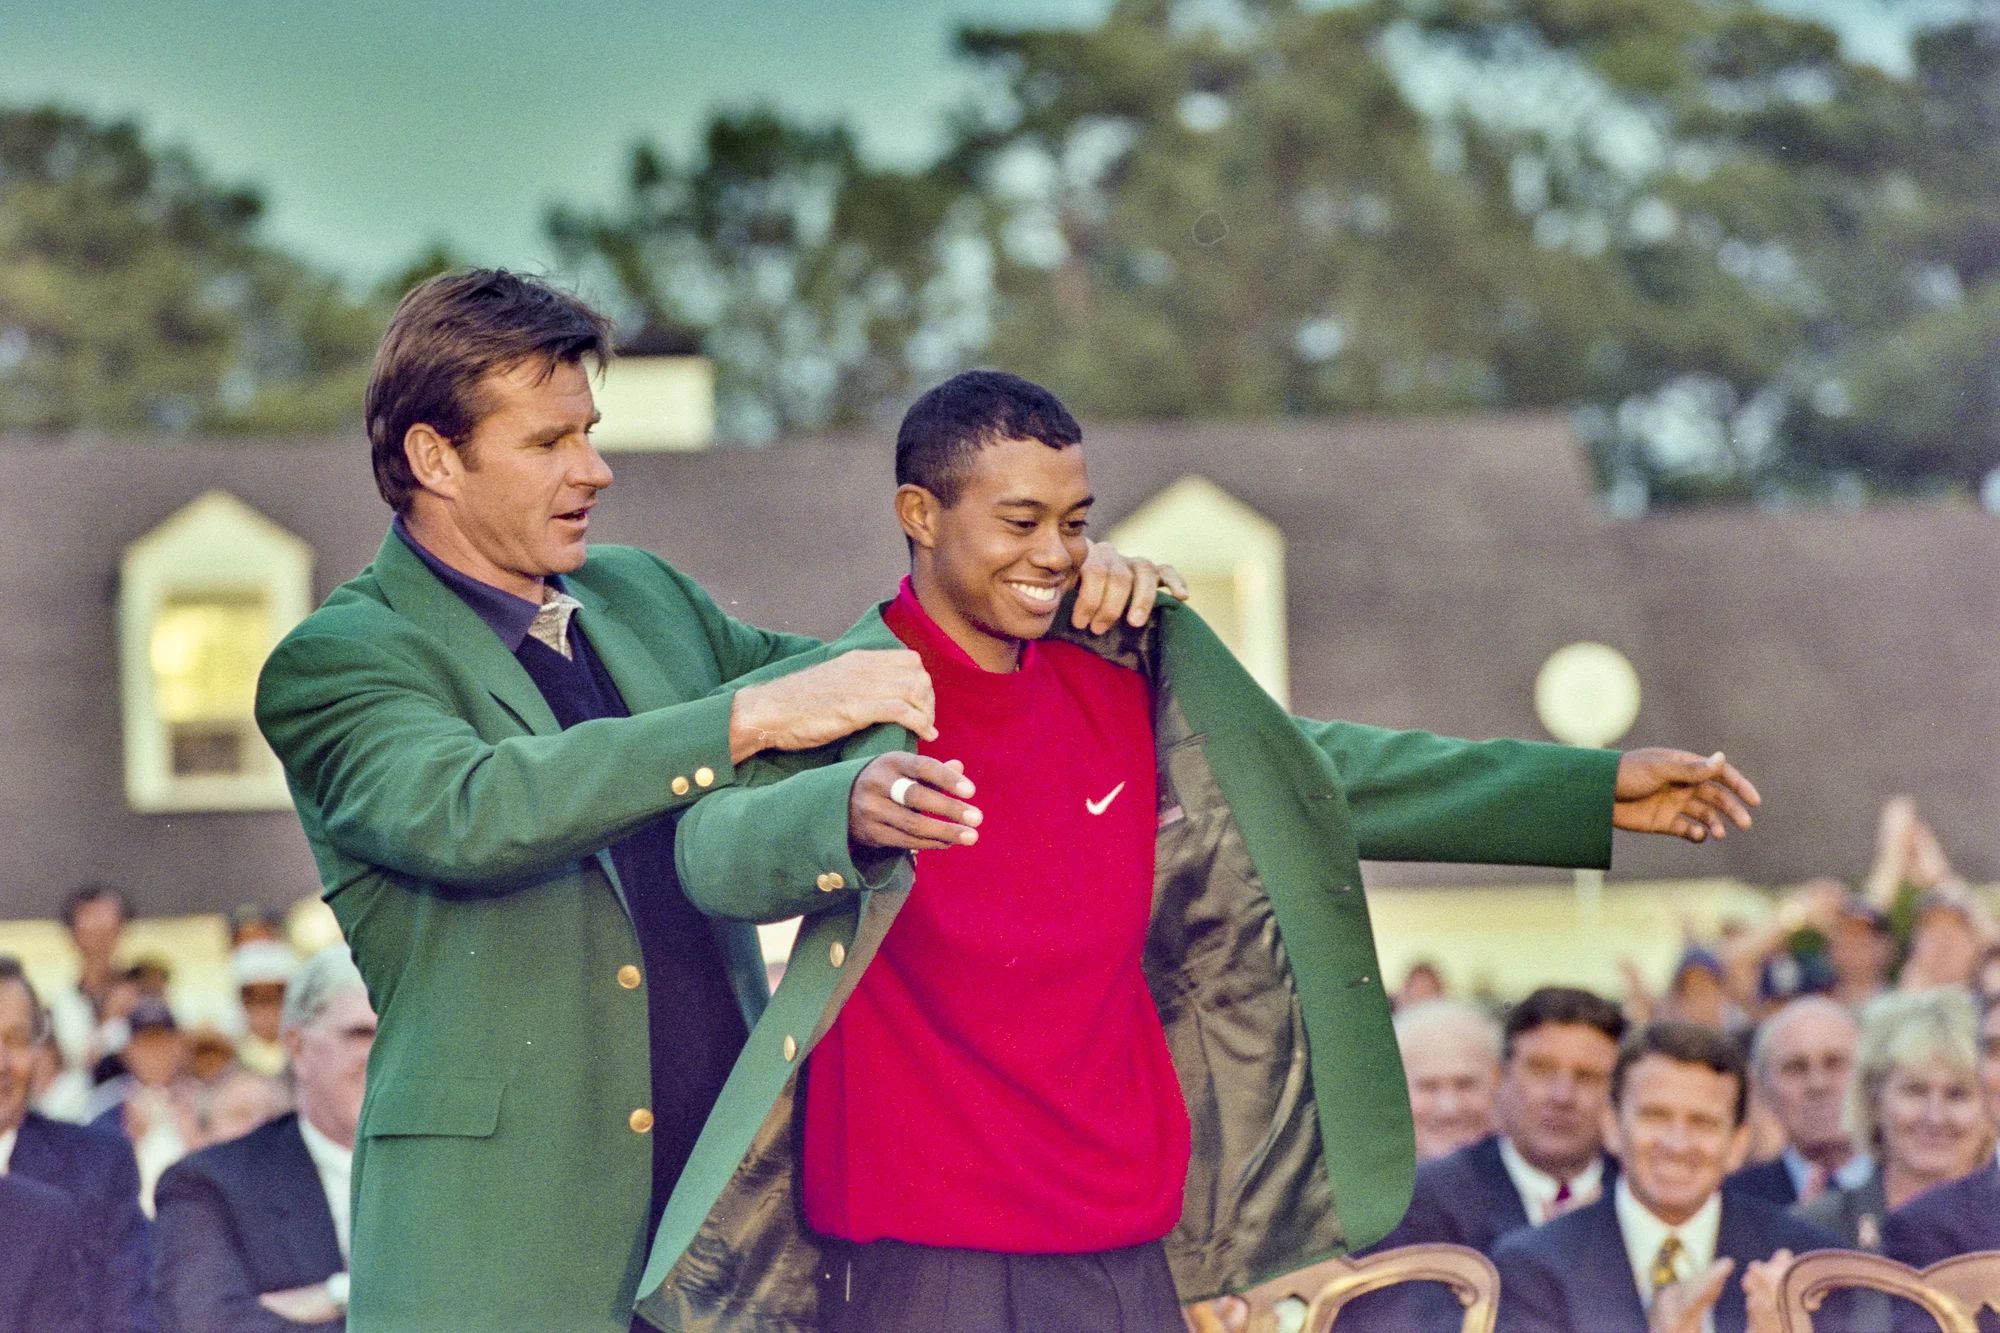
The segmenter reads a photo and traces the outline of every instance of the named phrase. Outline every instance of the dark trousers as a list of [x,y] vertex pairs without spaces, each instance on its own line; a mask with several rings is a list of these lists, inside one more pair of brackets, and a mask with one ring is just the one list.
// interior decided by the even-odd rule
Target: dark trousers
[[1014,1254],[923,1246],[888,1240],[861,1245],[826,1239],[819,1297],[820,1333],[1184,1333],[1185,1325],[1162,1245],[1157,1242],[1115,1250],[1078,1254]]

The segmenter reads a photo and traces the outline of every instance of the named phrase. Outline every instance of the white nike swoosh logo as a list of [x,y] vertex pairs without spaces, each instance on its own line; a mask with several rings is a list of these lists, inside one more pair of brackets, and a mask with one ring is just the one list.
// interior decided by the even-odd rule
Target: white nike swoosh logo
[[1087,798],[1085,803],[1088,813],[1094,816],[1102,814],[1122,791],[1126,784],[1122,781],[1110,791],[1101,801],[1092,801]]

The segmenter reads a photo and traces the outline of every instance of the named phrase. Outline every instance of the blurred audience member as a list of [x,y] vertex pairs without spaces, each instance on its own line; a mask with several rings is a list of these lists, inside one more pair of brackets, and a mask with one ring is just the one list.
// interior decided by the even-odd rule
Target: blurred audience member
[[1871,1149],[1875,1164],[1864,1180],[1801,1206],[1802,1214],[1838,1233],[1848,1247],[1876,1250],[1882,1248],[1885,1215],[1927,1190],[1969,1174],[1993,1158],[1995,1126],[1982,1094],[1978,1023],[1969,998],[1961,990],[1937,989],[1881,996],[1865,1010],[1847,1106],[1847,1122],[1855,1140]]
[[219,1079],[229,1071],[237,1067],[236,1044],[212,1026],[203,1025],[188,1032],[186,1038],[188,1055],[187,1072],[199,1083],[207,1084]]
[[53,1119],[80,1124],[86,1119],[93,1085],[87,1070],[68,1066],[65,1062],[51,1022],[45,1022],[37,1047],[31,1094],[32,1108]]
[[1973,989],[1974,997],[1984,1009],[1989,1010],[2000,1003],[2000,942],[1988,947],[1975,972]]
[[1420,960],[1412,964],[1392,1001],[1392,1006],[1396,1012],[1445,997],[1448,993],[1441,972],[1435,964],[1427,960]]
[[287,942],[283,914],[258,904],[243,904],[233,909],[229,915],[230,946],[233,950],[251,942]]
[[198,1142],[198,1087],[188,1073],[189,1047],[165,1001],[147,995],[136,1003],[127,1018],[130,1031],[120,1056],[127,1071],[97,1089],[104,1108],[91,1122],[92,1128],[122,1135],[132,1143],[139,1164],[141,1204],[151,1216],[154,1185],[163,1171]]
[[[1547,1221],[1599,1198],[1613,1169],[1602,1151],[1611,1077],[1626,1024],[1619,1007],[1591,992],[1565,987],[1544,987],[1532,993],[1509,1013],[1503,1027],[1502,1077],[1494,1104],[1499,1132],[1418,1168],[1412,1203],[1400,1225],[1375,1250],[1426,1242],[1447,1242],[1470,1246],[1490,1255],[1503,1236]],[[1441,1285],[1416,1283],[1358,1297],[1339,1317],[1361,1333],[1458,1328],[1460,1311]]]
[[1885,913],[1895,913],[1900,901],[1908,896],[1942,888],[1954,888],[1963,885],[1949,863],[1936,836],[1919,815],[1912,797],[1895,795],[1885,802],[1879,819],[1875,858],[1865,880],[1863,894],[1869,902]]
[[232,1064],[201,1087],[197,1109],[197,1146],[204,1147],[238,1138],[288,1111],[290,1100],[284,1082]]
[[1919,900],[1912,923],[1908,952],[1898,982],[1899,990],[1916,991],[1937,987],[1970,987],[1988,939],[1983,914],[1964,891],[1935,890]]
[[1609,1196],[1538,1228],[1516,1231],[1501,1242],[1494,1257],[1501,1274],[1500,1333],[1722,1333],[1776,1333],[1781,1328],[1775,1289],[1794,1253],[1832,1245],[1829,1234],[1757,1197],[1721,1190],[1722,1181],[1747,1149],[1747,1075],[1738,1045],[1711,1026],[1670,1021],[1645,1025],[1626,1039],[1613,1072],[1607,1131],[1623,1169]]
[[48,1003],[57,1041],[68,1067],[89,1070],[108,1053],[99,1032],[102,1024],[114,1017],[109,1004],[113,987],[120,978],[113,962],[126,925],[133,916],[132,902],[123,891],[108,885],[91,883],[74,890],[66,900],[61,915],[78,956],[79,976],[74,986],[51,994]]
[[0,1174],[0,1333],[90,1333],[86,1315],[88,1296],[80,1258],[80,1224],[73,1201],[63,1191],[23,1176]]
[[1861,897],[1846,897],[1827,931],[1827,954],[1834,981],[1829,996],[1856,1010],[1887,988],[1896,950],[1895,940],[1883,912]]
[[317,954],[298,969],[285,1005],[282,1035],[291,1059],[299,1109],[240,1138],[193,1154],[169,1170],[159,1185],[159,1247],[156,1277],[168,1333],[274,1333],[303,1324],[329,1330],[344,1327],[349,1239],[349,1171],[375,1020],[362,981],[343,945]]
[[1495,1021],[1473,1006],[1447,999],[1435,999],[1397,1011],[1394,1024],[1410,1094],[1418,1162],[1440,1158],[1493,1132],[1493,1106],[1500,1075],[1501,1033]]
[[1752,1193],[1782,1207],[1818,1198],[1831,1187],[1859,1186],[1873,1169],[1866,1155],[1858,1151],[1843,1119],[1859,1030],[1847,1008],[1826,997],[1808,997],[1794,1001],[1764,1021],[1756,1033],[1749,1064],[1754,1088],[1782,1126],[1786,1143],[1779,1157],[1737,1171],[1726,1182],[1729,1188]]
[[243,1012],[243,1033],[237,1043],[236,1058],[251,1071],[273,1077],[282,1074],[285,1066],[285,1051],[278,1039],[286,987],[299,963],[289,945],[275,939],[254,939],[238,944],[230,955],[230,971]]
[[1700,947],[1690,947],[1684,953],[1675,970],[1662,1006],[1663,1017],[1725,1031],[1740,1027],[1740,1014],[1736,1013],[1725,985],[1725,972],[1722,962],[1714,952]]
[[[1923,1193],[1901,1208],[1891,1212],[1883,1224],[1883,1251],[1891,1258],[1921,1268],[1957,1254],[2000,1249],[2000,1161],[1989,1159],[1967,1176]],[[2000,1007],[1988,1008],[1981,1027],[1981,1082],[1990,1122],[2000,1127]]]
[[[84,1326],[94,1333],[146,1333],[154,1327],[154,1311],[148,1288],[149,1238],[138,1200],[139,1179],[131,1147],[120,1138],[49,1119],[28,1109],[28,1096],[48,1018],[17,959],[0,956],[0,1175],[38,1183],[64,1195],[77,1221],[75,1235],[81,1272],[87,1285]],[[22,1206],[42,1209],[47,1199],[37,1197]],[[7,1246],[0,1243],[0,1266]],[[15,1192],[23,1200],[35,1192]]]

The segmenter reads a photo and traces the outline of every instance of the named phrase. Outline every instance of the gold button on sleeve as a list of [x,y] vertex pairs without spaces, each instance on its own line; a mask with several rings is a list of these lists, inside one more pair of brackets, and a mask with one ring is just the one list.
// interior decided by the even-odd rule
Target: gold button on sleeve
[[696,769],[693,776],[695,785],[705,789],[713,785],[716,776],[714,770],[707,766],[703,766]]
[[826,892],[832,891],[833,886],[829,881],[829,875],[822,873],[816,877],[815,883],[819,891]]
[[643,1107],[634,1110],[630,1116],[628,1122],[632,1131],[639,1134],[644,1134],[650,1131],[654,1124],[654,1114],[648,1109]]
[[789,1063],[795,1060],[798,1052],[798,1045],[794,1037],[788,1034],[783,1040],[783,1053],[785,1061]]
[[676,795],[686,795],[690,789],[689,780],[684,776],[675,776],[670,784],[672,792]]
[[822,877],[823,881],[822,887],[829,892],[844,888],[846,883],[843,876],[837,872],[828,872]]
[[837,940],[831,943],[829,953],[831,963],[833,967],[838,968],[843,967],[846,956],[846,947]]
[[630,990],[639,987],[642,981],[642,974],[637,966],[628,964],[619,968],[616,975],[617,982],[623,988]]

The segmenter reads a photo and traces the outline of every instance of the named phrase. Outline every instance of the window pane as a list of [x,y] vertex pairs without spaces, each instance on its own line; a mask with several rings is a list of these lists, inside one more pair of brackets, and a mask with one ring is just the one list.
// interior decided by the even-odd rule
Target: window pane
[[[257,674],[274,645],[267,602],[261,594],[207,594],[167,600],[155,619],[149,644],[157,716],[177,732],[181,724],[240,723],[252,718]],[[190,729],[190,744],[198,749],[208,746],[206,760],[192,760],[196,771],[214,771],[218,758],[213,739],[204,743],[193,738],[234,729],[209,726]],[[237,764],[231,763],[225,771],[235,771]],[[177,734],[175,750],[182,747]]]

